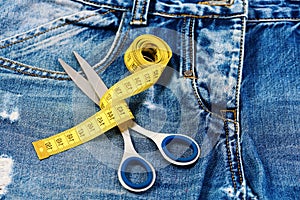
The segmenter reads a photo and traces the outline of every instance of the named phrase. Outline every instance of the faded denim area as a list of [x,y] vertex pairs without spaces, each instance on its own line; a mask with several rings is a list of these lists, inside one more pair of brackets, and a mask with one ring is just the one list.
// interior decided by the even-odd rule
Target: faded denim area
[[[6,176],[6,181],[0,181],[0,199],[13,199],[251,199],[272,197],[265,194],[274,194],[276,186],[268,177],[274,180],[280,176],[278,169],[264,166],[269,156],[258,151],[264,149],[254,142],[262,138],[264,133],[249,131],[253,120],[258,123],[265,120],[256,117],[253,101],[265,108],[250,92],[253,84],[266,83],[264,77],[257,79],[252,69],[267,70],[249,54],[245,56],[246,69],[242,92],[243,101],[241,105],[239,100],[242,78],[245,40],[266,41],[265,37],[275,33],[270,30],[266,33],[265,24],[247,23],[249,27],[246,33],[247,2],[242,0],[206,1],[165,0],[155,1],[80,0],[76,1],[6,1],[0,2],[0,97],[0,168],[0,175]],[[159,132],[187,134],[195,139],[201,147],[201,157],[195,165],[185,168],[174,166],[166,162],[151,141],[131,131],[131,135],[137,151],[153,165],[157,173],[156,182],[150,190],[140,194],[131,193],[122,187],[117,178],[117,171],[123,152],[123,140],[117,128],[87,143],[42,161],[38,160],[31,142],[48,137],[76,125],[98,111],[98,107],[74,85],[57,61],[60,57],[78,70],[79,66],[71,51],[76,51],[92,64],[109,87],[129,74],[123,60],[124,53],[134,39],[141,34],[151,34],[159,36],[168,43],[173,52],[173,56],[161,78],[156,85],[144,92],[128,99],[129,105],[135,116],[135,122],[148,129]],[[297,32],[297,22],[275,27],[281,30]],[[291,36],[292,51],[295,59],[299,48]],[[291,177],[285,176],[282,191],[291,184]],[[240,105],[244,106],[249,104],[240,118]],[[251,41],[253,54],[258,52],[254,47],[261,49]],[[246,135],[241,135],[240,122],[243,122],[242,131]],[[251,13],[259,12],[254,6]],[[292,165],[287,165],[285,169],[291,169]],[[258,84],[264,92],[263,84]],[[256,33],[263,33],[258,38]],[[255,69],[251,64],[256,62]],[[260,56],[268,56],[262,52]],[[242,144],[245,150],[240,149]],[[248,118],[242,117],[252,115]]]

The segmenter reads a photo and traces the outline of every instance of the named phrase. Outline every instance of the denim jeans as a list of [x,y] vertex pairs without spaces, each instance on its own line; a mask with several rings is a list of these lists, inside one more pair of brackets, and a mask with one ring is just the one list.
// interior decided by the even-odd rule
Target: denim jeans
[[[44,1],[26,0],[22,1],[0,1],[0,106],[0,199],[188,199],[296,199],[300,194],[300,165],[298,132],[299,128],[299,78],[299,0],[276,1],[256,0],[251,1],[241,0],[206,1],[202,0],[144,0],[124,1],[112,0]],[[146,91],[128,99],[129,106],[135,117],[135,121],[143,127],[156,132],[185,134],[194,138],[201,147],[201,156],[196,164],[185,168],[172,165],[163,159],[153,142],[130,130],[135,149],[155,167],[157,176],[154,186],[144,193],[132,193],[123,188],[118,180],[117,171],[123,152],[123,140],[118,129],[114,129],[89,142],[41,161],[37,157],[31,143],[63,131],[81,122],[99,110],[98,106],[79,90],[57,62],[58,57],[64,60],[77,70],[81,70],[71,51],[76,51],[91,64],[109,87],[129,74],[124,64],[124,53],[134,39],[141,34],[153,34],[166,41],[173,51],[173,55],[166,69],[158,83]]]
[[299,97],[300,87],[299,77],[300,73],[300,34],[300,1],[264,1],[257,0],[253,1],[249,1],[249,13],[247,23],[247,28],[245,42],[245,59],[243,69],[243,73],[241,91],[241,112],[240,116],[242,143],[242,156],[245,176],[249,186],[253,189],[260,199],[298,199],[300,195],[300,155],[299,151],[300,137],[299,117],[300,105]]

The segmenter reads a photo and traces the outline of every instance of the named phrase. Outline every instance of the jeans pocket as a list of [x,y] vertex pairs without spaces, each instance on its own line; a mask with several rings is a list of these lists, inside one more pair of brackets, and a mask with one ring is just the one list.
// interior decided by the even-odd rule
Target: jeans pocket
[[186,77],[194,79],[193,86],[199,103],[204,110],[229,119],[236,120],[236,116],[223,115],[224,112],[231,111],[238,109],[239,103],[239,93],[241,73],[242,68],[244,32],[245,28],[245,20],[242,16],[237,18],[227,19],[207,19],[195,20],[195,33],[196,41],[194,46],[195,50],[195,64],[190,64],[189,68],[186,69]]
[[72,51],[77,51],[93,65],[104,59],[109,59],[108,53],[113,49],[117,48],[116,44],[117,35],[122,19],[122,12],[104,8],[94,10],[85,10],[67,16],[61,17],[50,22],[39,26],[30,30],[2,40],[0,42],[0,68],[2,72],[9,73],[13,72],[42,78],[63,79],[67,79],[66,75],[57,61],[58,57],[68,61],[70,65],[79,68],[77,63],[72,54]]

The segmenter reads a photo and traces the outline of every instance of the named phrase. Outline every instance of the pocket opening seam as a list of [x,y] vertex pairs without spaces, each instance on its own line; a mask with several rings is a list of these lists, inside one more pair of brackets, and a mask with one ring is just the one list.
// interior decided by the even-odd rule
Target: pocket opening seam
[[[13,45],[21,43],[34,38],[44,34],[63,27],[67,25],[71,25],[76,23],[98,15],[98,13],[94,13],[96,14],[87,15],[89,16],[82,17],[76,20],[72,21],[68,21],[64,23],[59,25],[46,30],[41,32],[35,33],[35,34],[30,36],[14,42],[1,46],[0,45],[0,49],[4,49],[8,47],[13,46]],[[114,10],[110,10],[104,13],[101,13],[101,15],[105,15],[114,12]]]
[[98,73],[102,72],[108,68],[118,57],[118,56],[123,48],[127,40],[128,37],[128,33],[130,32],[127,31],[124,36],[125,37],[120,37],[119,40],[122,39],[120,44],[119,44],[117,48],[118,48],[117,50],[111,58],[107,60],[105,65],[102,67],[101,68],[101,64],[97,64],[95,67],[95,69],[97,72]]
[[[35,74],[28,72],[25,71],[17,68],[13,68],[6,65],[0,64],[0,66],[8,70],[11,70],[21,74],[32,76],[32,77],[45,78],[57,80],[72,80],[68,77],[63,77],[64,75],[67,76],[67,74],[62,72],[61,73],[59,72],[52,72],[53,75],[62,75],[62,77],[56,77],[49,75],[41,75]],[[13,61],[7,61],[10,62],[13,64],[19,65],[22,66],[22,64],[11,62]],[[35,69],[30,67],[31,66],[25,66],[28,67],[31,69]],[[48,73],[46,74],[51,74],[47,71],[43,71],[46,72]],[[1,58],[0,58],[1,61],[3,59]],[[40,68],[39,70],[42,72]]]
[[[71,80],[65,72],[53,71],[35,67],[33,66],[28,65],[15,61],[1,57],[0,56],[0,61],[2,61],[6,63],[11,63],[7,65],[0,62],[0,66],[4,68],[4,69],[11,70],[18,73],[31,76],[34,77],[44,78],[48,78],[56,80]],[[0,49],[4,49],[17,44],[21,43],[39,36],[43,34],[49,33],[51,31],[58,29],[67,25],[71,25],[76,23],[98,15],[100,14],[98,13],[97,13],[85,16],[73,21],[68,21],[64,23],[41,32],[35,34],[30,36],[14,42],[3,46],[0,46]],[[101,15],[105,15],[116,11],[114,10],[109,10],[103,13],[100,13]],[[26,72],[26,70],[27,70],[33,70],[37,72],[38,73]],[[19,67],[13,67],[10,65],[14,65]],[[19,68],[25,68],[24,70]]]
[[[238,114],[239,109],[239,105],[240,97],[239,99],[240,93],[240,89],[242,72],[244,49],[244,42],[245,30],[245,26],[246,20],[244,16],[242,19],[241,25],[242,23],[240,42],[240,49],[239,62],[237,72],[238,76],[237,76],[235,92],[235,101],[234,105],[237,112]],[[195,77],[197,78],[191,78],[192,82],[192,86],[194,93],[195,96],[201,108],[205,111],[212,114],[213,115],[224,120],[228,120],[230,121],[232,120],[225,117],[221,114],[216,113],[209,110],[205,105],[201,97],[201,95],[198,89],[196,81],[199,78]],[[239,119],[235,119],[233,121],[235,122]],[[220,113],[222,113],[222,110],[220,110]],[[195,69],[192,70],[195,71]]]

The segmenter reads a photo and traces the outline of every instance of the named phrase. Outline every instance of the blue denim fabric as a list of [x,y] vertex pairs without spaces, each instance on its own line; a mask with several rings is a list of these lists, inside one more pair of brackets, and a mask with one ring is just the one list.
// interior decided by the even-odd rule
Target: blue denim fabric
[[299,96],[300,88],[300,83],[299,79],[300,73],[300,44],[300,1],[249,1],[249,17],[247,23],[247,29],[245,43],[245,60],[243,68],[243,78],[241,92],[241,115],[242,155],[243,159],[245,176],[250,186],[260,199],[299,199],[300,193],[300,159],[299,148],[300,140],[299,136],[300,124],[299,116],[300,106]]
[[[0,174],[4,177],[0,182],[0,199],[269,199],[295,199],[299,195],[298,144],[297,140],[299,99],[297,103],[299,52],[299,18],[298,1],[283,3],[279,1],[249,1],[249,18],[247,1],[240,0],[208,1],[163,0],[149,1],[86,0],[74,1],[0,1],[0,97]],[[201,147],[201,157],[195,165],[185,168],[171,165],[164,160],[153,143],[131,131],[131,135],[137,151],[152,163],[157,172],[157,179],[152,189],[140,194],[132,193],[123,188],[117,179],[117,171],[123,152],[123,140],[118,130],[114,129],[87,143],[42,161],[38,159],[30,142],[50,136],[74,126],[98,111],[98,107],[76,87],[56,60],[60,57],[78,70],[80,69],[71,51],[76,51],[92,64],[109,87],[129,74],[123,62],[124,53],[135,37],[147,33],[156,35],[167,41],[173,52],[173,57],[159,82],[148,90],[127,100],[137,123],[148,129],[159,132],[180,133],[194,137]]]

